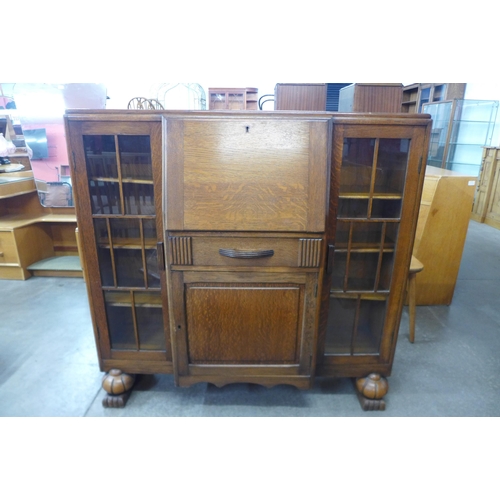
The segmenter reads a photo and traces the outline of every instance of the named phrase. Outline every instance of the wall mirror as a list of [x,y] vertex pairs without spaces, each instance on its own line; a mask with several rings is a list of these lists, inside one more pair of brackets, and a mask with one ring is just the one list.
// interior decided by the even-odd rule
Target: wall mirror
[[9,110],[15,122],[20,125],[26,144],[32,149],[31,165],[41,203],[45,206],[74,206],[67,148],[63,117],[66,109],[104,109],[106,105],[106,88],[103,84],[89,83],[16,83],[14,84],[2,84],[3,93],[9,95],[15,103],[15,109]]

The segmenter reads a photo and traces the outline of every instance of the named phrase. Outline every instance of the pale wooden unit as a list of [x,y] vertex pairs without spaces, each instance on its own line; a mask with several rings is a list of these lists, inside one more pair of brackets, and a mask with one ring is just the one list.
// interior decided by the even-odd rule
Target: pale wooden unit
[[494,227],[500,229],[500,148],[487,147],[483,149],[483,155],[479,180],[474,202],[471,218],[478,222],[485,223]]
[[449,305],[452,300],[458,274],[477,182],[477,177],[469,176],[448,170],[427,166],[413,253],[424,264],[424,270],[418,274],[416,289],[416,305]]
[[76,217],[73,208],[49,208],[41,206],[30,165],[26,166],[23,162],[24,170],[16,172],[0,172],[0,279],[9,279],[24,280],[36,275],[82,276],[81,271],[64,269],[45,271],[31,270],[30,268],[41,261],[58,256],[78,256],[75,232],[76,228]]
[[424,176],[419,166],[426,156],[431,122],[427,115],[335,114],[324,112],[262,112],[74,111],[66,114],[80,240],[100,366],[107,373],[102,386],[108,394],[102,403],[109,407],[124,406],[136,373],[172,373],[177,386],[206,382],[221,386],[229,383],[290,384],[303,389],[312,387],[315,376],[356,377],[363,409],[383,409],[388,377],[391,371],[415,231],[417,213]]

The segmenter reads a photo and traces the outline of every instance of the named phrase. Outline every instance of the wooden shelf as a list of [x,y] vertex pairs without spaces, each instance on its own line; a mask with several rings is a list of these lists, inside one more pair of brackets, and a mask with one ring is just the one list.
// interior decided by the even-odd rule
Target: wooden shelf
[[340,193],[339,196],[340,199],[391,199],[402,200],[402,194],[388,193],[379,193],[371,195],[368,193]]
[[80,258],[77,256],[53,256],[34,263],[28,266],[27,269],[35,276],[47,276],[82,277],[83,275]]

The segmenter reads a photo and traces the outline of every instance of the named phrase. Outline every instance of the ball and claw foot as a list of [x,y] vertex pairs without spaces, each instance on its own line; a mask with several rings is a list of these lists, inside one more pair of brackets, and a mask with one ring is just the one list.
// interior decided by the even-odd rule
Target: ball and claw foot
[[356,379],[355,383],[357,395],[363,410],[368,411],[381,411],[385,410],[385,402],[382,398],[388,393],[388,384],[387,379],[376,373],[372,373],[365,377]]
[[107,394],[102,401],[102,405],[106,408],[123,408],[125,405],[130,395],[132,387],[135,381],[135,375],[125,373],[118,369],[112,369],[103,377],[102,386],[107,393]]

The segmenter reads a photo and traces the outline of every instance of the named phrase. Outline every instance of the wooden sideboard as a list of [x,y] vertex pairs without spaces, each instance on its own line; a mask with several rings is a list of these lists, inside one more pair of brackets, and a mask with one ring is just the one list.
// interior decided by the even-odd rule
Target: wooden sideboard
[[166,111],[69,111],[65,116],[78,223],[100,368],[107,373],[104,378],[105,407],[124,406],[137,373],[171,373],[179,387],[205,381],[220,386],[230,383],[291,384],[304,389],[312,387],[315,375],[354,378],[363,409],[382,410],[396,345],[423,181],[422,163],[426,157],[431,123],[427,115],[336,114],[324,112]]
[[423,271],[419,273],[416,283],[416,305],[449,305],[452,301],[467,232],[477,181],[477,177],[431,166],[427,166],[416,233],[413,253],[424,265]]

